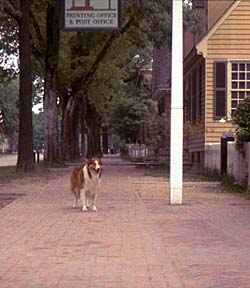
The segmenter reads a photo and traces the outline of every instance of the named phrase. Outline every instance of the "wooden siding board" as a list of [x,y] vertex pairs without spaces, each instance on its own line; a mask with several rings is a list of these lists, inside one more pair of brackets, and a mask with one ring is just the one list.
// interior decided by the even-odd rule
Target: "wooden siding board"
[[236,14],[232,15],[232,13],[228,18],[227,20],[230,21],[235,21],[237,23],[238,21],[249,20],[249,16],[248,14],[242,15]]
[[244,29],[243,27],[241,28],[237,27],[228,29],[226,29],[224,25],[223,29],[220,29],[216,31],[213,35],[244,35],[242,36],[247,35],[249,36],[249,30],[248,32],[249,27],[247,26],[248,27]]
[[241,9],[238,7],[238,9],[232,12],[231,15],[232,16],[241,16],[250,15],[249,10],[248,12],[249,6],[248,6],[246,7],[245,7]]
[[[236,56],[240,59],[244,59],[248,59],[250,54],[250,51],[247,51],[247,49],[240,49],[242,50],[236,49],[229,49],[228,47],[227,52],[227,58],[222,58],[225,54],[225,52],[216,50],[217,49],[211,49],[210,53],[210,57],[218,58],[219,57],[222,59],[220,60],[225,60],[233,58],[235,59],[235,55]],[[240,58],[239,57],[239,52],[240,54]]]
[[208,41],[211,42],[217,40],[221,40],[226,41],[235,40],[245,42],[243,41],[249,40],[249,34],[247,35],[248,34],[242,35],[228,34],[224,35],[216,34],[218,35],[213,35],[213,38]]
[[240,42],[236,40],[232,41],[233,40],[229,41],[228,42],[226,45],[224,45],[220,42],[216,41],[210,42],[208,45],[209,51],[218,50],[219,54],[221,54],[220,51],[225,51],[225,49],[238,50],[240,48],[245,49],[249,49],[250,45],[250,42],[248,38],[248,41],[242,41],[244,42],[243,44],[239,43]]

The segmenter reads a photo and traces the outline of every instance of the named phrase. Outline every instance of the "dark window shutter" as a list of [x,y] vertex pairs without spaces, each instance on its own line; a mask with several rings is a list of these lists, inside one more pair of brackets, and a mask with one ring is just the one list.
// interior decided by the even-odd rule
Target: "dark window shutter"
[[194,124],[196,122],[197,118],[197,73],[196,69],[195,69],[192,74],[192,124]]
[[197,85],[198,91],[197,93],[198,97],[198,104],[197,102],[198,109],[197,107],[198,111],[198,120],[201,120],[202,114],[202,66],[200,63],[198,71],[198,87]]
[[217,120],[227,116],[227,62],[215,62],[214,65],[214,119]]

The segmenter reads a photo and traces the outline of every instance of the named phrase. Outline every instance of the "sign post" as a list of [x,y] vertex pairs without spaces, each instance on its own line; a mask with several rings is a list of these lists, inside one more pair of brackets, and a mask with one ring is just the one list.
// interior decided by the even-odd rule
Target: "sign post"
[[173,0],[172,15],[172,51],[171,96],[171,128],[170,151],[170,204],[182,204],[182,196],[183,174],[183,5],[183,1],[177,1]]
[[119,30],[121,25],[121,0],[64,0],[63,16],[64,30],[70,30],[74,31],[81,30]]

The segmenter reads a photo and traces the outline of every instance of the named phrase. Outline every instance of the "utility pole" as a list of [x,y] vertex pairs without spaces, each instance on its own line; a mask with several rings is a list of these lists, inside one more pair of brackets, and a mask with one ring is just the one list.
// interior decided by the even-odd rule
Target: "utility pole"
[[172,0],[172,51],[171,94],[171,128],[170,151],[170,204],[182,204],[182,197],[183,175],[183,0]]

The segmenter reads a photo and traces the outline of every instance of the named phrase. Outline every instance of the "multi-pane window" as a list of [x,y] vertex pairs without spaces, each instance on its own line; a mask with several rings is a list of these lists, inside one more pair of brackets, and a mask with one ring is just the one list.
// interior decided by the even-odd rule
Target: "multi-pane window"
[[248,96],[250,96],[250,62],[232,62],[230,63],[231,77],[230,86],[231,106],[231,111],[230,109],[231,115],[232,115],[238,106],[238,105],[242,100]]
[[234,112],[237,108],[240,102],[241,101],[250,95],[250,62],[240,61],[216,61],[214,64],[214,119],[220,120],[222,118],[231,118]]

